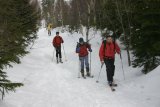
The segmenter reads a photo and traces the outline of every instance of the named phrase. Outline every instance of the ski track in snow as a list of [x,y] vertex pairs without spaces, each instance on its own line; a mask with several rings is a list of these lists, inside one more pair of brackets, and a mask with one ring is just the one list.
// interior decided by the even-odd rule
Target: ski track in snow
[[[43,27],[38,33],[39,36],[29,54],[22,58],[22,64],[18,65],[14,64],[14,68],[8,68],[7,71],[9,78],[14,81],[19,81],[24,83],[24,87],[18,88],[16,93],[11,93],[7,95],[3,101],[0,101],[0,107],[159,107],[160,103],[160,94],[156,93],[158,89],[154,91],[154,87],[149,90],[145,89],[147,87],[142,80],[144,75],[140,73],[139,69],[134,69],[130,67],[127,67],[127,62],[126,53],[122,50],[124,61],[124,67],[126,75],[126,79],[124,82],[121,66],[120,59],[118,55],[116,55],[116,60],[115,64],[116,66],[116,70],[115,79],[119,86],[116,88],[116,92],[112,92],[107,85],[106,78],[105,67],[104,67],[98,84],[95,82],[97,78],[100,67],[100,64],[98,55],[100,39],[98,33],[95,37],[91,42],[93,50],[92,57],[92,72],[95,78],[87,78],[86,80],[81,78],[77,78],[79,69],[78,64],[78,59],[75,49],[78,39],[81,35],[76,34],[70,35],[67,33],[60,33],[64,40],[64,44],[67,57],[67,62],[63,59],[64,63],[56,65],[55,61],[55,57],[53,58],[54,49],[52,45],[52,40],[54,36],[57,29],[52,30],[52,36],[47,36],[47,32]],[[150,93],[153,89],[154,93]],[[140,83],[136,82],[140,81]]]

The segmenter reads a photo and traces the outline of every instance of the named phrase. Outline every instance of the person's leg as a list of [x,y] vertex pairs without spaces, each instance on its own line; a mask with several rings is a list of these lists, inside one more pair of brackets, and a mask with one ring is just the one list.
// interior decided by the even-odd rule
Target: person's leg
[[61,47],[59,47],[59,55],[60,61],[62,64],[62,56]]
[[84,57],[80,57],[81,69],[81,74],[83,78],[84,76]]
[[48,30],[48,35],[50,35],[50,30]]
[[116,60],[112,59],[111,62],[111,68],[112,70],[111,74],[112,72],[113,84],[115,84],[114,81],[115,68],[114,61]]
[[84,60],[85,60],[85,64],[86,68],[87,76],[90,76],[89,68],[90,70],[89,66],[88,55],[87,55]]
[[50,31],[50,37],[51,35],[51,29]]
[[51,30],[49,30],[49,36],[51,36]]
[[113,69],[113,73],[112,76],[114,76],[115,72],[115,64],[114,66],[115,59],[113,59],[111,63]]
[[113,69],[111,64],[111,60],[110,59],[106,59],[104,60],[106,67],[107,78],[109,85],[112,85],[113,79]]
[[59,59],[59,47],[57,47],[57,55]]
[[59,46],[59,57],[62,58],[61,46],[60,48]]
[[58,49],[57,47],[56,50],[56,57],[57,63],[59,63],[58,56],[58,52],[59,54]]

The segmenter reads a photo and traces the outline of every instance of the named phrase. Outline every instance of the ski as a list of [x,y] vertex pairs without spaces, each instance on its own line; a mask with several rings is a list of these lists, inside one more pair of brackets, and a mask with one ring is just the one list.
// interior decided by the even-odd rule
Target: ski
[[84,77],[81,78],[86,79],[85,75]]
[[90,76],[85,76],[89,78],[94,78],[94,76],[92,75]]
[[[86,79],[85,75],[84,77],[81,78]],[[76,78],[80,78],[82,77],[78,77]]]
[[115,86],[108,86],[110,87],[112,92],[116,91],[114,87]]
[[118,85],[116,84],[112,84],[113,87],[118,87]]
[[56,64],[63,64],[63,62],[56,62]]
[[108,84],[112,92],[116,91],[115,87],[119,86],[118,85],[114,83],[110,83],[112,84]]

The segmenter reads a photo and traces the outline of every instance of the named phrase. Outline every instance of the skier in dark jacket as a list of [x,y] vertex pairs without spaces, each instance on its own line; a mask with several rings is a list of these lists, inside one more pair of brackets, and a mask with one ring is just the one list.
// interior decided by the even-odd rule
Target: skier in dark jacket
[[63,63],[62,60],[61,46],[62,43],[64,43],[63,39],[59,34],[59,32],[56,32],[56,36],[54,37],[53,42],[52,41],[54,48],[55,46],[56,53],[56,55],[57,63],[61,62],[59,63]]
[[76,49],[76,53],[80,54],[79,55],[79,59],[81,64],[81,73],[82,77],[85,77],[84,70],[84,64],[86,68],[87,77],[88,76],[90,76],[89,68],[90,70],[89,66],[88,57],[88,51],[92,52],[92,50],[90,44],[89,44],[85,42],[84,41],[82,37],[81,39],[80,37],[79,42],[77,45]]
[[115,55],[116,53],[120,54],[120,49],[116,42],[114,40],[113,42],[112,36],[107,36],[106,39],[108,40],[103,41],[99,51],[100,60],[103,65],[105,62],[106,68],[106,70],[108,83],[110,86],[114,85],[113,80],[114,73],[115,69],[114,60],[115,62]]

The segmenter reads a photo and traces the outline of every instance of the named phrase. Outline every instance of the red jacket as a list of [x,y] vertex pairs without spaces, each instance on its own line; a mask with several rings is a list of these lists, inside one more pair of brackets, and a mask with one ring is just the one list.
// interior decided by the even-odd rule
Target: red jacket
[[61,36],[55,36],[53,40],[53,42],[52,42],[54,47],[58,47],[61,46],[61,43],[65,43],[64,42]]
[[118,45],[116,44],[118,43],[113,44],[115,43],[106,43],[106,47],[104,51],[104,42],[103,42],[100,48],[99,53],[100,60],[103,61],[105,57],[112,58],[114,59],[116,51],[119,55],[120,52],[120,49]]
[[79,57],[84,57],[88,55],[88,50],[91,51],[91,48],[89,44],[85,43],[83,45],[79,44],[77,44],[76,51],[76,53],[79,53]]

